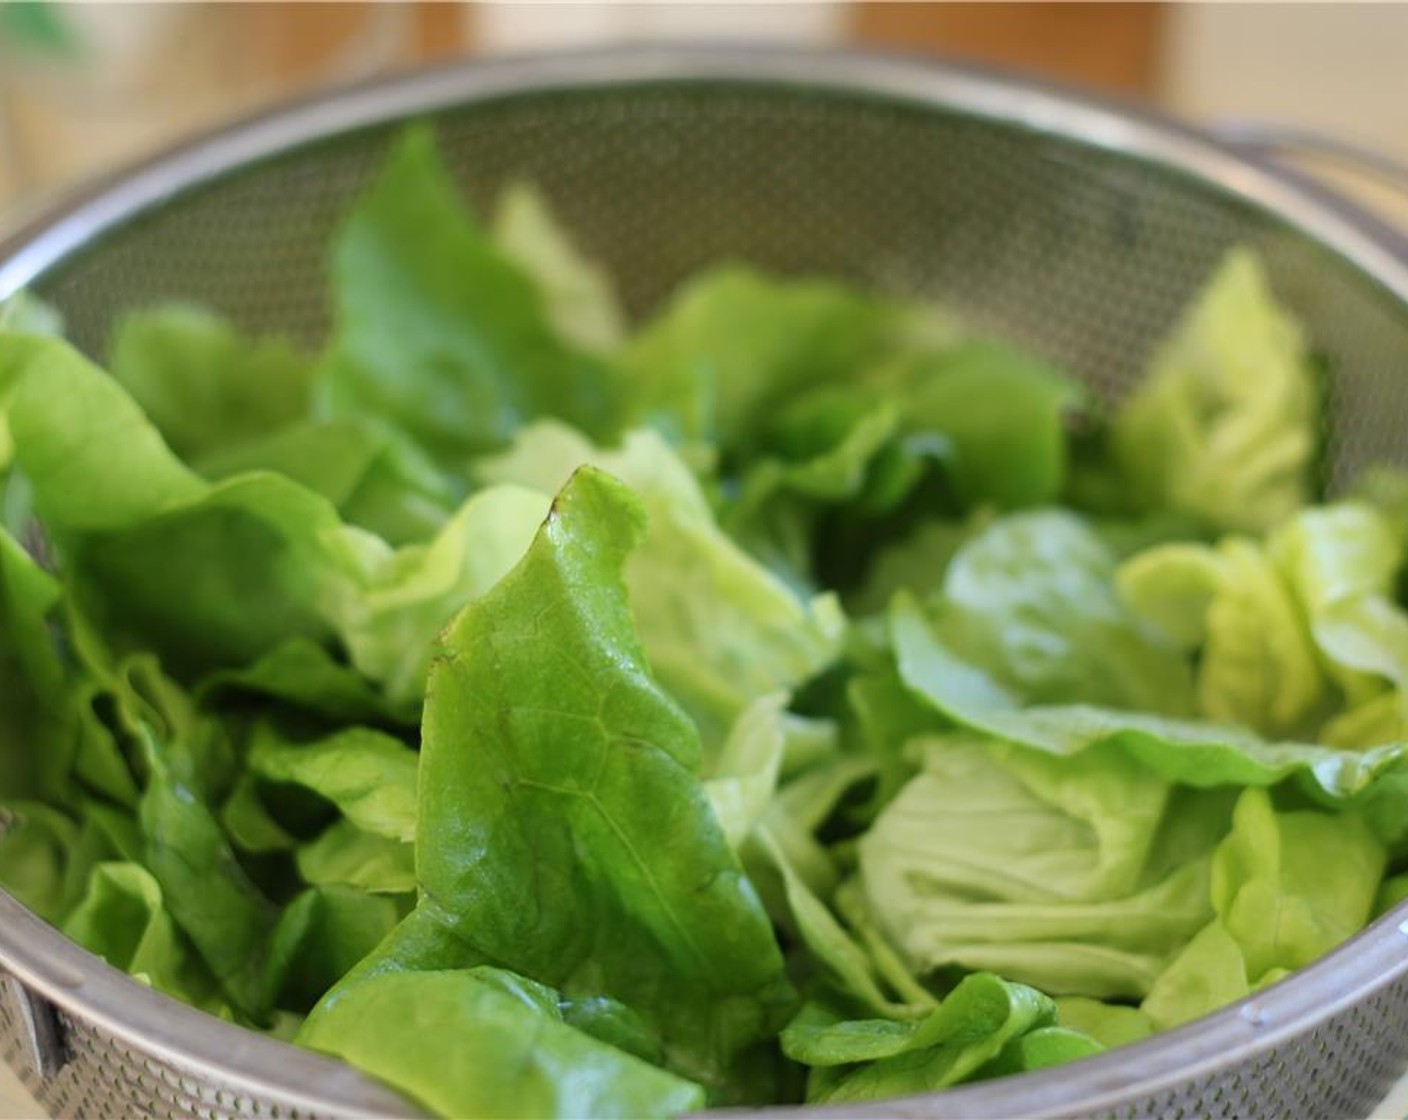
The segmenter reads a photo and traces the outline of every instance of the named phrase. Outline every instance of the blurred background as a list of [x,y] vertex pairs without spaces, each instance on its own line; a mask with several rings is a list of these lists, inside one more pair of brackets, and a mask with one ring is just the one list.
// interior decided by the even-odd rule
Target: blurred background
[[[1408,4],[1042,3],[867,3],[856,0],[796,0],[784,3],[645,3],[610,0],[563,3],[400,2],[390,3],[64,3],[57,0],[0,0],[0,229],[66,187],[201,130],[300,92],[457,57],[641,40],[738,39],[821,47],[847,43],[892,47],[996,63],[1152,104],[1199,122],[1257,118],[1310,127],[1408,162],[1408,70],[1401,55],[1408,38]],[[1356,178],[1343,183],[1408,221],[1408,203]]]

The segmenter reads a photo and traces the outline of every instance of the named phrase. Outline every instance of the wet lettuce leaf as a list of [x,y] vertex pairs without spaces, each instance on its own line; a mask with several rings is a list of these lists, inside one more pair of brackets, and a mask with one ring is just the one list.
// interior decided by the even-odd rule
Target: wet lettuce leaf
[[460,970],[401,972],[375,975],[314,1015],[302,1031],[302,1041],[311,1048],[342,1057],[408,1094],[441,1115],[540,1118],[669,1116],[699,1108],[705,1101],[701,1088],[575,1029],[562,1019],[557,992],[518,976],[483,966]]
[[807,602],[741,549],[718,527],[703,491],[685,465],[656,434],[646,429],[628,433],[618,450],[602,451],[560,424],[544,423],[525,429],[507,453],[484,462],[480,474],[485,481],[531,486],[551,495],[581,463],[589,463],[623,480],[637,491],[649,516],[644,537],[627,559],[626,578],[634,621],[653,673],[696,722],[706,751],[706,772],[733,723],[752,701],[779,690],[792,691],[823,670],[838,653],[844,624],[833,597]]
[[[710,807],[698,774],[702,751],[693,724],[650,676],[634,628],[621,572],[644,531],[645,509],[625,486],[593,468],[582,468],[563,490],[524,560],[488,594],[469,605],[447,631],[429,683],[421,762],[417,871],[422,891],[414,928],[442,927],[432,944],[459,943],[456,964],[494,962],[575,998],[607,996],[632,1009],[658,1038],[666,1065],[725,1100],[742,1090],[730,1085],[742,1052],[774,1032],[792,999],[773,932]],[[405,946],[392,939],[383,964],[363,966],[371,972],[444,967],[444,960],[398,959]],[[310,1029],[358,991],[356,977],[329,995],[310,1021]],[[662,828],[677,840],[667,846],[656,842]]]

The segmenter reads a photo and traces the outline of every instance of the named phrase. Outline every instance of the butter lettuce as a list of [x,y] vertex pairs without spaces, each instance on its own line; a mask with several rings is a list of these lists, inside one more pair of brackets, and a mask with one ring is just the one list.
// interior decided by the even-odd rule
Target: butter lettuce
[[1319,438],[1319,390],[1301,326],[1276,302],[1263,266],[1251,252],[1240,248],[1229,254],[1156,356],[1143,384],[1121,409],[1113,424],[1115,458],[1138,501],[1147,508],[1167,508],[1196,515],[1218,530],[1265,531],[1312,501],[1312,474]]
[[510,185],[481,222],[425,126],[407,132],[341,219],[330,263],[330,337],[317,349],[245,332],[219,309],[176,304],[125,312],[102,359],[63,342],[60,317],[28,294],[0,308],[0,886],[77,942],[150,986],[231,1021],[343,1058],[441,1115],[668,1116],[705,1107],[809,1102],[848,1106],[1066,1063],[1188,1021],[1276,982],[1339,945],[1408,892],[1408,612],[1403,605],[1408,500],[1401,470],[1372,470],[1334,502],[1316,500],[1323,420],[1309,342],[1251,251],[1231,251],[1120,404],[1011,341],[979,335],[940,309],[822,277],[771,277],[740,261],[702,270],[635,325],[609,277],[534,184]]
[[[1169,784],[1119,754],[1090,752],[1068,761],[1000,744],[956,738],[923,740],[924,766],[881,813],[859,844],[864,903],[917,976],[954,966],[996,972],[1055,994],[1129,998],[1143,996],[1177,949],[1210,918],[1207,854],[1224,824],[1211,804],[1173,803]],[[1202,844],[1187,844],[1172,871],[1157,849],[1165,840],[1160,828],[1172,812],[1194,815],[1207,824]]]
[[538,287],[463,207],[428,129],[415,129],[398,141],[379,175],[348,218],[333,255],[334,335],[324,362],[321,406],[335,416],[369,419],[391,425],[449,470],[460,458],[508,444],[518,426],[539,416],[556,416],[600,437],[615,430],[620,412],[618,379],[611,365],[578,350],[555,334]]

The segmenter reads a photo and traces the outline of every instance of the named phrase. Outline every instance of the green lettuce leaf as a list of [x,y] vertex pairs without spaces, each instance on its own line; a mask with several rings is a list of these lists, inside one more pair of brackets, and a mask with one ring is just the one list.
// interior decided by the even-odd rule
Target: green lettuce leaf
[[180,463],[125,391],[75,350],[57,339],[0,333],[0,405],[13,440],[16,459],[33,489],[36,510],[51,533],[93,533],[127,527],[177,504],[198,499],[206,489],[196,475]]
[[1385,848],[1363,817],[1352,812],[1328,813],[1312,810],[1276,811],[1266,790],[1248,789],[1238,798],[1231,831],[1213,856],[1210,896],[1218,917],[1194,938],[1158,982],[1141,1009],[1160,1030],[1191,1020],[1314,961],[1363,927],[1371,917],[1386,861]]
[[20,336],[0,336],[0,370],[13,379],[6,408],[18,460],[33,487],[36,510],[60,546],[75,598],[115,643],[155,650],[165,662],[193,675],[203,669],[250,662],[290,639],[326,640],[346,601],[361,587],[369,559],[386,551],[380,541],[345,527],[325,499],[276,475],[251,473],[211,487],[179,463],[121,388],[62,342]]
[[[1233,829],[1213,859],[1211,893],[1213,904],[1229,933],[1243,949],[1249,976],[1256,984],[1276,969],[1292,970],[1310,963],[1367,923],[1386,859],[1383,846],[1360,816],[1349,811],[1334,814],[1310,810],[1275,812],[1267,791],[1252,789],[1243,794],[1233,815]],[[1275,922],[1266,921],[1267,914],[1276,914]]]
[[828,514],[840,509],[872,519],[897,505],[921,480],[926,452],[940,458],[947,450],[947,444],[899,438],[899,410],[895,401],[847,385],[814,391],[779,409],[779,416],[764,428],[765,447],[750,462],[738,481],[738,493],[721,511],[722,523],[731,536],[796,588],[811,590],[817,583],[818,548],[818,532]]
[[1113,450],[1137,500],[1147,508],[1165,507],[1199,516],[1215,528],[1256,532],[1269,529],[1312,500],[1311,474],[1319,436],[1319,392],[1300,326],[1276,303],[1259,260],[1245,249],[1230,253],[1155,357],[1144,382],[1114,418]]
[[112,374],[161,433],[169,447],[188,462],[259,440],[307,418],[311,402],[314,363],[283,339],[251,339],[208,311],[181,304],[126,314],[117,324],[110,350],[109,363]]
[[[445,927],[432,943],[458,942],[460,959],[498,962],[574,997],[609,996],[635,1011],[660,1040],[667,1065],[727,1100],[731,1072],[741,1052],[772,1030],[792,999],[774,935],[710,808],[699,779],[700,746],[690,721],[649,676],[632,624],[621,573],[628,554],[644,532],[645,510],[623,485],[587,467],[564,489],[525,559],[489,593],[469,605],[446,632],[431,678],[423,732],[417,860],[422,896],[415,928]],[[325,1009],[356,989],[351,984],[330,994]],[[405,945],[394,941],[386,950],[389,969]],[[663,827],[677,840],[668,846],[655,841]],[[445,967],[433,958],[416,967]]]
[[490,967],[463,970],[390,973],[371,977],[313,1014],[300,1037],[305,1045],[343,1058],[405,1092],[426,1107],[446,1116],[548,1118],[669,1116],[699,1108],[705,1101],[701,1088],[574,1029],[561,1019],[556,991]]
[[1115,558],[1083,521],[1067,512],[1048,510],[1010,516],[995,522],[960,549],[949,563],[940,594],[932,601],[933,629],[946,646],[975,667],[1002,692],[1021,697],[1025,703],[1086,703],[1177,715],[1191,713],[1191,673],[1184,656],[1142,625],[1121,603],[1114,587]]
[[73,689],[49,625],[63,596],[60,582],[44,571],[4,529],[0,527],[0,698],[0,800],[63,797],[76,747],[76,715]]
[[1080,996],[1056,997],[1059,1022],[1108,1048],[1134,1042],[1149,1036],[1154,1029],[1144,1013],[1133,1007],[1108,1003]]
[[206,478],[217,481],[251,471],[271,471],[282,474],[330,500],[344,521],[370,531],[395,546],[430,539],[450,516],[460,496],[460,489],[434,468],[414,446],[385,426],[344,419],[315,421],[290,427],[260,440],[200,459],[197,465]]
[[736,545],[717,526],[703,492],[682,462],[655,433],[644,430],[629,433],[618,451],[601,451],[564,426],[544,422],[523,431],[509,452],[481,465],[484,481],[519,484],[552,494],[584,462],[617,476],[635,489],[650,516],[644,538],[627,560],[626,577],[636,627],[653,673],[695,720],[711,761],[736,719],[753,700],[778,691],[792,691],[818,673],[837,655],[842,621],[833,600],[825,597],[808,605]]
[[393,930],[402,913],[394,900],[343,886],[323,886],[303,891],[285,908],[272,934],[265,977],[265,1004],[298,1012],[307,1012],[338,981],[372,951]]
[[522,557],[548,510],[550,497],[519,486],[494,486],[473,495],[428,543],[403,546],[370,568],[364,588],[344,602],[339,627],[355,668],[379,685],[393,708],[410,707],[424,696],[427,673],[437,635],[460,608],[488,590]]
[[[1288,583],[1269,556],[1249,540],[1231,538],[1217,546],[1215,590],[1209,597],[1204,618],[1206,634],[1198,671],[1199,710],[1209,719],[1251,728],[1269,737],[1311,737],[1324,712],[1326,683],[1303,611]],[[1130,562],[1137,566],[1159,564],[1159,557],[1144,553]],[[1166,569],[1154,568],[1149,578],[1163,581]],[[1191,629],[1192,609],[1184,618]]]
[[418,759],[415,752],[397,739],[370,729],[352,727],[314,742],[291,742],[266,725],[257,729],[249,747],[248,766],[251,773],[265,781],[297,785],[332,803],[347,820],[367,833],[406,843],[413,843],[416,830],[416,788]]
[[359,828],[349,820],[343,819],[335,822],[313,840],[299,847],[296,853],[298,871],[305,882],[318,887],[347,886],[375,894],[406,895],[417,889],[415,845]]
[[784,692],[759,698],[743,711],[726,739],[718,760],[704,786],[706,795],[731,848],[737,852],[762,819],[772,801],[781,771],[788,736],[782,715],[788,699]]
[[145,843],[142,860],[160,887],[164,905],[192,943],[235,1006],[258,1021],[269,1010],[263,977],[268,940],[277,918],[276,910],[260,893],[238,863],[216,819],[191,788],[179,780],[160,745],[148,740],[147,763],[151,777],[142,797],[140,819]]
[[1156,981],[1140,1009],[1156,1031],[1170,1029],[1246,997],[1251,991],[1241,948],[1218,919],[1214,919],[1194,936]]
[[984,972],[966,977],[942,1003],[922,1018],[907,1020],[844,1020],[823,1005],[808,1004],[781,1034],[784,1051],[791,1059],[819,1069],[809,1082],[809,1103],[840,1104],[933,1092],[961,1082],[998,1057],[1011,1041],[1033,1030],[1055,1025],[1055,1005],[1039,992]]
[[217,704],[236,697],[264,697],[330,720],[364,724],[416,725],[419,721],[420,699],[395,706],[362,675],[333,656],[325,647],[307,639],[294,638],[280,643],[245,668],[218,670],[203,677],[195,693],[202,702]]
[[377,179],[355,206],[340,235],[334,255],[335,332],[325,369],[327,405],[333,416],[365,416],[394,426],[443,465],[462,467],[466,457],[507,444],[518,426],[538,416],[557,416],[598,437],[608,435],[618,423],[618,380],[610,366],[572,349],[555,335],[536,286],[493,242],[464,209],[428,129],[412,129],[395,145]]
[[623,343],[626,333],[625,317],[609,274],[585,258],[558,223],[540,191],[530,183],[512,183],[501,196],[494,216],[493,237],[501,252],[534,280],[541,293],[549,320],[562,339],[588,353],[611,354]]
[[[1402,691],[1393,650],[1397,630],[1408,631],[1408,620],[1387,598],[1402,557],[1402,547],[1388,522],[1364,504],[1341,504],[1304,511],[1276,530],[1263,546],[1241,537],[1228,537],[1214,546],[1180,544],[1157,547],[1126,560],[1117,577],[1121,592],[1130,607],[1185,648],[1199,653],[1198,686],[1200,713],[1210,718],[1251,728],[1271,738],[1303,738],[1365,746],[1391,739],[1402,722],[1403,703],[1397,702],[1398,718],[1383,727],[1381,717],[1367,721],[1360,705],[1375,705],[1389,684]],[[1325,725],[1342,705],[1355,712]]]
[[1061,1026],[1040,1028],[1012,1039],[995,1058],[980,1069],[975,1078],[979,1080],[1005,1076],[1057,1066],[1102,1052],[1106,1047],[1095,1039],[1077,1030]]
[[862,1012],[894,1019],[914,1018],[933,1008],[936,999],[902,969],[897,977],[879,964],[862,940],[854,934],[796,870],[773,825],[761,828],[758,839],[769,860],[783,878],[786,903],[793,926],[821,969],[834,997],[856,1005]]
[[1068,760],[960,738],[924,740],[924,766],[877,819],[859,843],[861,882],[868,908],[909,965],[919,975],[952,966],[994,971],[1053,993],[1116,997],[1143,996],[1177,949],[1209,919],[1207,853],[1226,824],[1213,806],[1179,805],[1182,813],[1210,816],[1201,852],[1184,850],[1170,871],[1156,849],[1170,801],[1169,785],[1123,755],[1092,751]]
[[99,863],[92,868],[84,896],[62,924],[63,933],[86,948],[158,990],[217,1014],[227,1005],[214,979],[165,908],[162,891],[156,879],[138,863]]
[[885,612],[897,591],[906,590],[921,599],[928,599],[942,586],[949,564],[963,547],[993,522],[993,510],[979,509],[966,519],[935,519],[922,521],[899,539],[879,549],[870,561],[864,580],[856,590],[846,595],[844,601],[847,609],[856,615],[870,615]]
[[959,500],[967,507],[991,503],[1003,509],[1037,506],[1053,502],[1065,487],[1067,468],[1066,417],[1082,405],[1086,396],[1077,383],[1034,356],[1005,343],[986,339],[972,339],[947,349],[917,353],[884,375],[902,386],[901,413],[905,430],[942,434],[953,449],[948,473]]
[[852,380],[867,366],[890,353],[906,328],[905,316],[892,305],[842,285],[820,280],[773,281],[742,265],[724,265],[693,278],[677,292],[667,306],[631,340],[621,359],[630,378],[633,419],[649,421],[686,445],[711,444],[726,450],[747,447],[770,410],[799,390]]
[[[901,678],[915,695],[960,725],[1004,741],[1062,756],[1074,756],[1103,744],[1126,753],[1165,779],[1202,788],[1224,785],[1268,786],[1298,776],[1313,795],[1342,802],[1361,794],[1369,795],[1408,768],[1408,744],[1398,741],[1358,752],[1304,741],[1269,741],[1244,728],[1195,719],[1168,717],[1078,703],[1027,704],[991,672],[953,649],[937,632],[918,604],[901,596],[890,615],[891,634]],[[1402,813],[1406,790],[1400,785],[1392,787],[1394,812]]]
[[68,816],[42,803],[15,800],[0,803],[0,885],[30,910],[51,923],[60,923],[74,901],[68,888],[69,865],[78,841],[79,828]]

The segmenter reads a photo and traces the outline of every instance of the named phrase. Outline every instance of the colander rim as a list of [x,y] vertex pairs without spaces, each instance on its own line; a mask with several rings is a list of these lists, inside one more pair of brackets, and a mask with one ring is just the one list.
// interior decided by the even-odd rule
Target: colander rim
[[[0,300],[29,285],[100,236],[177,197],[292,149],[407,117],[528,93],[676,83],[811,87],[982,117],[1173,168],[1281,218],[1342,256],[1408,308],[1408,246],[1387,225],[1161,114],[986,67],[854,49],[814,51],[728,46],[647,46],[460,62],[401,74],[298,100],[185,143],[77,192],[0,242]],[[1261,992],[1185,1026],[1071,1065],[922,1096],[844,1108],[848,1117],[1046,1116],[1092,1111],[1177,1086],[1311,1028],[1408,972],[1408,902],[1314,963]],[[244,1093],[274,1096],[313,1112],[337,1115],[414,1116],[402,1098],[343,1064],[215,1018],[141,985],[48,926],[0,888],[0,967],[53,1004],[160,1059],[201,1073]],[[758,1117],[839,1116],[838,1108],[780,1106],[751,1112]]]

